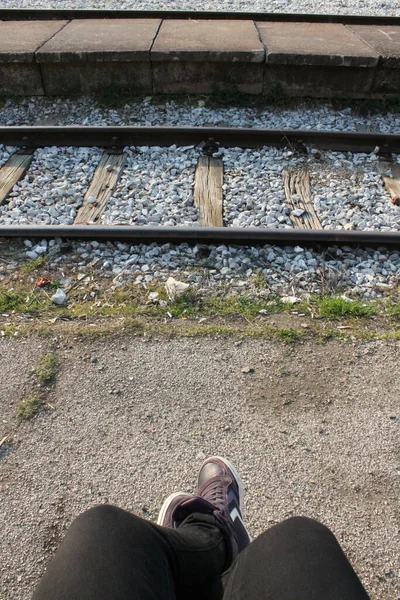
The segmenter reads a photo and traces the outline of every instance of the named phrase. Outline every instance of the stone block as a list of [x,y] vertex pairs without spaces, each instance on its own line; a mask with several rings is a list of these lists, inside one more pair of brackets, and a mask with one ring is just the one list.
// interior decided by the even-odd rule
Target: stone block
[[71,22],[57,35],[43,46],[36,54],[36,60],[41,66],[45,90],[47,95],[89,93],[103,91],[107,89],[123,89],[135,92],[152,93],[152,83],[150,57],[150,50],[161,22],[159,19],[135,19],[81,20],[77,19]]
[[346,68],[338,67],[319,66],[277,65],[267,65],[265,72],[263,94],[272,96],[281,94],[296,97],[335,98],[362,98],[368,96],[372,87],[374,78],[374,70],[351,67]]
[[44,95],[40,67],[34,62],[35,52],[48,40],[66,25],[68,21],[2,21],[0,25],[0,91],[7,94],[28,95]]
[[153,85],[154,93],[168,94],[173,93],[204,94],[239,92],[249,94],[261,94],[263,87],[263,64],[250,63],[245,65],[232,63],[200,62],[181,61],[177,62],[153,62]]
[[378,26],[370,25],[366,26],[357,25],[347,27],[364,42],[368,44],[373,50],[379,54],[379,59],[372,91],[377,94],[400,94],[400,26]]
[[370,46],[379,56],[379,65],[391,68],[400,68],[400,26],[393,26],[356,25],[347,27],[350,31],[359,37],[362,41]]
[[152,93],[152,80],[149,62],[114,62],[100,61],[102,62],[60,63],[42,63],[41,66],[45,95],[75,95],[97,93],[107,91],[128,91],[134,93]]
[[131,61],[144,62],[150,60],[149,53],[160,24],[160,19],[77,19],[72,21],[61,31],[39,49],[35,56],[38,63],[83,62],[122,62]]
[[279,64],[317,66],[359,67],[375,67],[378,62],[379,55],[369,46],[361,40],[342,24],[333,23],[303,23],[259,22],[257,24],[261,39],[266,48],[266,60],[268,64]]
[[363,97],[369,94],[372,86],[375,69],[379,58],[378,54],[362,41],[342,24],[298,23],[265,22],[257,24],[266,52],[266,62],[264,80],[264,94],[270,94],[272,90],[279,88],[283,93],[292,96],[308,96],[324,98],[337,97]]
[[264,48],[259,39],[258,33],[253,21],[209,20],[164,20],[151,51],[151,62],[172,62],[183,61],[188,62],[203,61],[207,62],[262,63],[265,55]]
[[164,21],[151,51],[154,89],[155,93],[206,93],[235,92],[258,94],[262,92],[264,49],[259,39],[258,33],[252,21],[171,20]]

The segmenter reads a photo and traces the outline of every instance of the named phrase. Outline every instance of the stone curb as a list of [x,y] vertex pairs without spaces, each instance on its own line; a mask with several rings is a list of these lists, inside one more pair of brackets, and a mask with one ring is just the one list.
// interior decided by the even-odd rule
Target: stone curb
[[78,19],[71,21],[0,21],[0,92],[21,95],[56,95],[94,93],[111,89],[142,93],[162,93],[209,94],[218,93],[279,94],[292,96],[337,97],[359,98],[397,95],[400,88],[400,26],[346,25],[337,23],[255,22],[251,20],[107,19]]

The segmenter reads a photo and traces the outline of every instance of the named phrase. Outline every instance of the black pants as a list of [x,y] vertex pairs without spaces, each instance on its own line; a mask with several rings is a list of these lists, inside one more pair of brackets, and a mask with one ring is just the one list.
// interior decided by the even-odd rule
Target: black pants
[[299,517],[289,519],[269,529],[248,546],[235,560],[232,565],[226,565],[227,555],[224,537],[212,516],[196,514],[188,518],[177,531],[166,529],[113,506],[102,505],[87,511],[74,521],[34,594],[34,600],[215,600],[355,600],[368,599],[367,594],[331,531],[323,525],[311,519]]

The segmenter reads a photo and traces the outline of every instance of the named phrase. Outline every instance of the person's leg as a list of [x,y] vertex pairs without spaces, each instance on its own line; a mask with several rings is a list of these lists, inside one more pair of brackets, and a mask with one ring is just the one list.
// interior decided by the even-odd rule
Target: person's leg
[[369,600],[366,592],[332,532],[327,527],[312,519],[301,517],[294,517],[274,526],[262,534],[239,555],[224,578],[224,600]]
[[100,506],[86,512],[74,521],[34,594],[33,600],[151,600],[198,600],[221,600],[223,593],[221,576],[241,550],[249,544],[250,538],[242,519],[242,505],[243,489],[240,477],[235,468],[229,461],[220,457],[212,457],[204,462],[200,470],[196,495],[192,496],[179,492],[168,497],[162,507],[157,525],[112,506]]
[[208,581],[216,580],[229,563],[226,540],[213,515],[193,512],[179,527],[179,531],[158,526],[114,506],[102,505],[86,511],[73,522],[37,588],[32,600],[171,600],[185,597],[185,589],[189,586],[206,586]]

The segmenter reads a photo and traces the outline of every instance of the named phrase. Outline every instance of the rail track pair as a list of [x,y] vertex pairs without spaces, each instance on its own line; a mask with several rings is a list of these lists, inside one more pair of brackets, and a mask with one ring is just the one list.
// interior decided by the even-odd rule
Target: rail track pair
[[[101,147],[109,154],[122,152],[125,146],[181,146],[200,145],[205,155],[211,155],[218,144],[223,147],[260,148],[264,146],[297,149],[317,148],[321,150],[360,152],[369,153],[374,152],[386,159],[400,153],[400,135],[388,134],[361,133],[231,128],[151,127],[23,127],[0,127],[0,143],[9,146],[18,146],[20,155],[28,156],[38,147],[54,146]],[[134,243],[149,243],[154,242],[256,245],[272,244],[279,245],[357,245],[369,247],[385,246],[400,247],[400,232],[392,232],[327,230],[307,228],[303,229],[270,229],[262,227],[245,227],[241,228],[214,226],[201,227],[116,225],[108,226],[93,224],[69,225],[0,225],[0,237],[52,238],[57,237],[73,239],[122,240]],[[0,188],[4,183],[4,176],[0,170]],[[20,170],[20,178],[24,173],[24,169]]]

